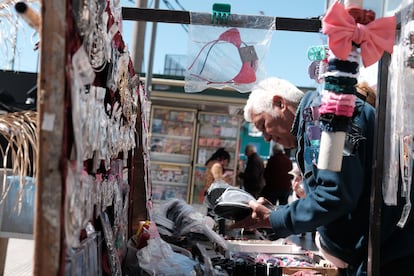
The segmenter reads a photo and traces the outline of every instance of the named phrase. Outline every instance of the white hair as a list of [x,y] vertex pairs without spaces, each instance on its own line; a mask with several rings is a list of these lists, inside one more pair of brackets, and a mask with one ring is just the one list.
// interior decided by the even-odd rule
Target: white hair
[[284,148],[281,144],[277,143],[274,143],[272,149],[272,153],[274,154],[278,152],[286,153],[285,152]]
[[248,152],[257,152],[257,150],[256,146],[252,144],[248,144],[247,146],[246,144],[245,151]]
[[244,108],[244,117],[247,122],[252,122],[252,114],[258,114],[264,112],[271,113],[273,114],[273,96],[279,96],[283,98],[292,104],[296,107],[298,106],[304,94],[304,92],[299,89],[294,85],[286,80],[274,77],[269,77],[259,82],[258,84],[251,92]]

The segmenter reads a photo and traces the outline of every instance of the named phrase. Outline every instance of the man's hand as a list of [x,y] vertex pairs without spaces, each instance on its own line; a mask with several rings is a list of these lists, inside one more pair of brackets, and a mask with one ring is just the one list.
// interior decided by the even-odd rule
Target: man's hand
[[305,191],[301,183],[299,182],[293,182],[292,184],[292,188],[294,192],[298,198],[304,198],[306,196]]
[[249,216],[239,221],[237,221],[233,224],[231,226],[232,229],[237,228],[253,229],[262,228],[271,228],[270,219],[269,221],[270,214],[272,210],[265,206],[272,206],[269,201],[262,197],[257,200],[250,200],[249,205],[252,210],[251,216]]

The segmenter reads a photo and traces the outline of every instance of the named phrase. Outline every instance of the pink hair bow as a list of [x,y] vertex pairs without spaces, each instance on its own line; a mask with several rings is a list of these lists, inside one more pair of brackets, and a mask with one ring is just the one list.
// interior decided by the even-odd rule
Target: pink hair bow
[[392,54],[396,30],[396,21],[395,16],[380,18],[371,22],[366,25],[356,23],[354,18],[348,12],[339,2],[335,2],[328,10],[323,18],[322,25],[322,32],[328,35],[328,46],[335,56],[345,61],[352,49],[352,42],[360,45],[362,61],[365,67],[372,65],[380,59],[384,51]]

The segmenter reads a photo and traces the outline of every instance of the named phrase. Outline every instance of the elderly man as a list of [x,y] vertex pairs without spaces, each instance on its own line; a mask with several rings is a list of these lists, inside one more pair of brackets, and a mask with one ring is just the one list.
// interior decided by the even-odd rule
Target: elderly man
[[[319,231],[315,241],[326,258],[348,275],[366,275],[368,238],[373,140],[375,121],[375,112],[372,106],[358,99],[356,103],[351,125],[345,144],[341,170],[337,172],[317,168],[319,144],[321,133],[318,108],[321,104],[320,94],[316,91],[304,93],[292,84],[284,80],[272,77],[262,81],[251,93],[244,109],[244,117],[248,122],[252,122],[263,134],[265,140],[280,143],[286,148],[297,148],[297,162],[304,176],[303,180],[306,196],[274,210],[267,209],[263,198],[249,203],[253,211],[252,216],[235,223],[232,227],[263,228],[272,228],[276,236],[280,238],[299,233]],[[396,224],[401,214],[402,206],[396,206],[392,215],[384,206],[386,217],[382,217],[382,222],[388,229],[382,235],[384,245],[391,242],[385,240],[393,236],[395,243],[392,251],[381,252],[382,270],[395,261],[401,271],[405,271],[414,255],[414,233],[412,220],[407,222],[404,228],[398,228]]]

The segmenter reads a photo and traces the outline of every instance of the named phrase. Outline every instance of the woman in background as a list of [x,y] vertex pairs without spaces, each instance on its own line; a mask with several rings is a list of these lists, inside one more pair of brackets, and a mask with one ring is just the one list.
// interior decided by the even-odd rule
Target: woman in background
[[[223,148],[219,148],[205,163],[206,170],[204,178],[205,182],[204,189],[204,195],[207,195],[208,190],[213,183],[217,181],[223,181],[231,185],[231,179],[225,173],[225,167],[227,167],[230,161],[230,154]],[[221,218],[217,219],[218,227],[218,232],[223,235],[225,234],[225,219]],[[209,207],[206,214],[214,218],[216,216],[210,212],[212,211]]]
[[205,182],[204,189],[204,194],[206,194],[208,190],[212,183],[216,181],[221,180],[231,185],[231,178],[225,173],[225,169],[228,165],[230,161],[230,154],[223,148],[219,148],[205,163],[206,170],[204,178]]

